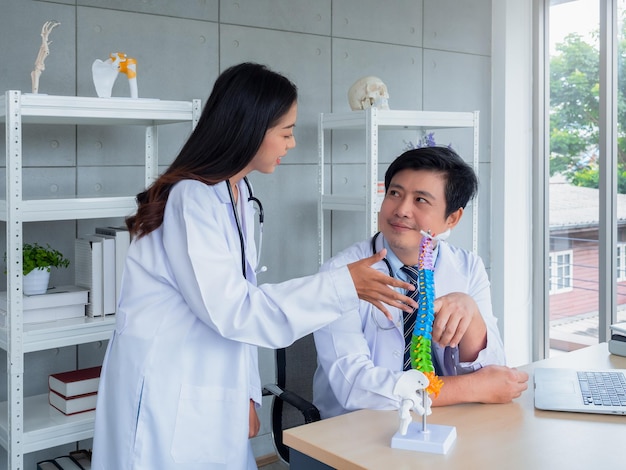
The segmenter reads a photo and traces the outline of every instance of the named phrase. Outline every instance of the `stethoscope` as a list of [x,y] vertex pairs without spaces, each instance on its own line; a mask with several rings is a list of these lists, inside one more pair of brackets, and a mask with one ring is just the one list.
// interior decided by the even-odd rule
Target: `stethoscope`
[[[391,324],[390,326],[381,325],[377,317],[376,311],[377,313],[378,309],[376,308],[370,308],[370,314],[377,328],[381,330],[386,331],[395,329],[399,328],[403,328],[403,321],[404,320],[400,319],[395,322],[387,322]],[[377,253],[376,243],[379,236],[381,232],[377,232],[372,238],[371,242],[371,246],[373,255]],[[384,262],[387,268],[390,277],[394,277],[393,271],[390,263],[385,256],[382,261]]]
[[[248,201],[252,201],[258,207],[256,207],[259,217],[259,239],[255,274],[267,271],[267,266],[262,266],[259,267],[261,258],[263,235],[264,213],[263,206],[259,199],[253,195],[252,189],[247,177],[244,176],[243,178],[249,194]],[[247,278],[246,273],[246,266],[245,243],[242,228],[237,209],[232,189],[230,182],[226,179],[225,183],[227,186],[230,198],[232,204],[232,208],[237,228],[240,242],[242,263],[242,271],[244,278]]]

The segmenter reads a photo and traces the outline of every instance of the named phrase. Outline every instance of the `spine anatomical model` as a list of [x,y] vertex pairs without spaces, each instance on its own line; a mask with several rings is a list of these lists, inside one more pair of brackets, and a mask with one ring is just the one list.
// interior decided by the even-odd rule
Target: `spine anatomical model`
[[432,361],[431,350],[432,329],[434,318],[434,302],[435,298],[434,283],[434,266],[433,251],[436,245],[436,240],[433,234],[422,232],[423,236],[421,243],[418,267],[418,275],[419,305],[411,342],[411,364],[413,368],[425,374],[429,381],[426,391],[437,396],[443,384],[442,380],[436,375]]

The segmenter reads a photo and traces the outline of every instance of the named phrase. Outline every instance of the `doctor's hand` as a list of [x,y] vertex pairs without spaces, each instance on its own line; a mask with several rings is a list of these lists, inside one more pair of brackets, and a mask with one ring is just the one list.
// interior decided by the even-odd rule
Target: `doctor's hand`
[[472,373],[462,375],[445,377],[445,385],[441,390],[440,395],[433,400],[433,406],[443,406],[461,403],[481,403],[498,404],[509,403],[520,396],[528,387],[529,375],[525,372],[517,369],[499,365],[488,365]]
[[260,429],[260,422],[256,410],[256,406],[254,400],[250,399],[249,422],[249,438],[255,437],[258,433]]
[[453,292],[436,299],[434,303],[435,318],[432,330],[432,340],[443,346],[459,347],[459,357],[462,362],[469,362],[475,360],[479,352],[486,347],[487,336],[486,326],[476,303],[472,297],[464,293],[458,292]]
[[405,291],[415,289],[413,285],[399,280],[384,274],[370,267],[374,264],[382,260],[386,254],[386,248],[369,257],[347,265],[357,292],[359,298],[369,302],[384,313],[390,321],[394,320],[384,304],[399,308],[404,311],[410,313],[419,306],[414,300],[394,290],[393,287],[401,288]]
[[472,385],[465,388],[466,393],[473,394],[472,401],[483,403],[508,403],[517,398],[528,388],[528,380],[529,376],[526,372],[504,366],[494,365],[490,365],[468,375]]

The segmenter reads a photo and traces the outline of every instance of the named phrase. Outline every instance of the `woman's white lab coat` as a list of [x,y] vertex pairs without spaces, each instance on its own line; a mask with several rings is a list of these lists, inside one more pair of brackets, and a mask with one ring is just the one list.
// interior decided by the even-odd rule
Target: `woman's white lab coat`
[[187,179],[172,187],[161,227],[130,245],[127,258],[115,329],[104,360],[96,412],[93,463],[94,470],[140,470],[179,469],[192,470],[256,468],[248,440],[250,398],[260,404],[261,388],[257,365],[256,346],[280,348],[338,318],[343,311],[357,310],[359,301],[347,268],[271,285],[255,286],[254,212],[245,186],[240,182],[241,214],[246,250],[248,281],[242,275],[240,241],[226,184],[208,185]]
[[[395,327],[378,309],[365,302],[361,302],[359,312],[349,311],[338,320],[315,332],[314,336],[318,355],[318,368],[314,377],[314,403],[319,409],[323,419],[358,409],[397,409],[400,403],[393,391],[394,385],[402,373],[404,357],[404,345],[402,313],[399,309],[389,308],[394,317]],[[476,302],[487,327],[487,347],[481,351],[475,362],[460,364],[469,368],[477,368],[490,364],[505,364],[504,351],[496,320],[492,313],[489,281],[482,260],[474,254],[440,241],[439,250],[435,266],[434,279],[436,298],[452,292],[468,293]],[[331,270],[372,255],[371,241],[365,241],[356,244],[343,251],[322,266],[321,271]],[[434,349],[441,365],[443,362],[443,348],[433,342]],[[380,262],[372,266],[385,274],[389,273],[385,262]],[[377,252],[382,248],[382,234],[378,238]]]

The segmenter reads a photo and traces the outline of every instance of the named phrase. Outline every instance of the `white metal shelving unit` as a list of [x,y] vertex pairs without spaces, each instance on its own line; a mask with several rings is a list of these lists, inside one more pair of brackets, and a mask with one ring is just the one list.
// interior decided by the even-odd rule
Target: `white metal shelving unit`
[[[446,128],[473,128],[473,167],[478,174],[479,162],[479,112],[443,112],[400,110],[381,110],[374,107],[365,110],[337,113],[320,113],[318,124],[319,187],[318,220],[319,260],[320,264],[324,261],[325,241],[324,212],[333,210],[344,211],[364,211],[368,214],[366,218],[365,237],[370,237],[376,232],[378,224],[378,214],[383,196],[378,193],[378,145],[379,131],[392,129],[401,130],[418,130],[429,131]],[[347,130],[348,129],[363,130],[365,141],[366,184],[364,193],[347,196],[325,193],[325,131]],[[473,202],[472,243],[473,251],[477,252],[478,197]]]
[[4,200],[0,200],[0,220],[6,223],[7,253],[7,316],[6,327],[0,329],[0,347],[7,351],[8,401],[0,404],[0,443],[8,452],[8,469],[19,470],[23,469],[23,455],[27,453],[92,437],[94,411],[67,417],[49,406],[46,395],[23,397],[24,353],[109,339],[115,324],[115,317],[83,318],[24,325],[22,319],[22,246],[23,224],[28,222],[123,217],[133,212],[136,208],[134,196],[40,200],[24,200],[22,192],[22,126],[30,124],[97,125],[136,125],[145,127],[145,185],[150,185],[158,175],[158,127],[166,124],[188,122],[195,128],[201,112],[200,100],[186,101],[166,101],[154,99],[100,98],[23,94],[18,91],[7,91],[0,99],[0,119],[6,123],[6,194]]

